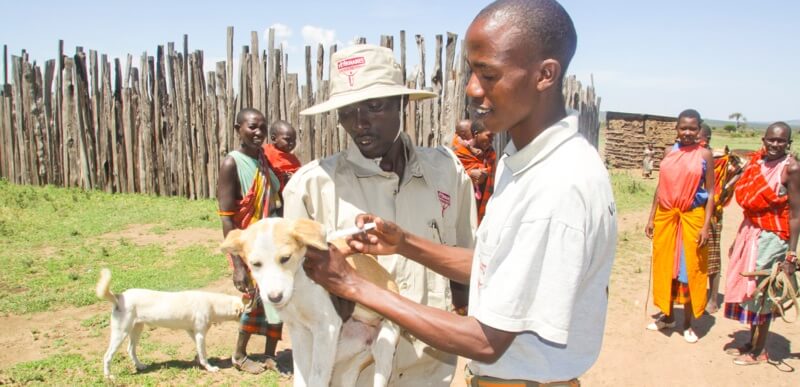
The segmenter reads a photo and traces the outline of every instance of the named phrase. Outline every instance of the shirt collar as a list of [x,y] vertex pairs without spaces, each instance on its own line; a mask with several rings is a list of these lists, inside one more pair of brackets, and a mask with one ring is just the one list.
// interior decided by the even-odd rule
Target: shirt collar
[[[354,172],[357,177],[369,177],[377,175],[388,176],[394,173],[383,171],[373,159],[369,159],[363,156],[358,148],[350,138],[348,147],[345,153],[346,160],[353,166]],[[401,133],[399,139],[403,142],[407,157],[405,172],[406,177],[410,174],[414,177],[423,177],[422,169],[419,163],[415,149],[410,139],[405,133]]]
[[546,129],[535,138],[531,142],[521,149],[517,150],[512,140],[509,142],[504,151],[506,164],[513,174],[516,175],[530,168],[545,159],[549,154],[563,143],[575,135],[578,131],[578,113],[570,111],[569,115]]

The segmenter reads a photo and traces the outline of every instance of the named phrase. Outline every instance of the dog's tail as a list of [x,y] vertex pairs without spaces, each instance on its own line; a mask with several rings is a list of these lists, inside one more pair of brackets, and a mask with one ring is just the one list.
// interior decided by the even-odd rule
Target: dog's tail
[[116,308],[117,304],[117,296],[110,291],[111,271],[107,268],[103,268],[100,273],[100,277],[97,283],[96,288],[96,294],[98,298],[107,300],[112,303],[113,303]]

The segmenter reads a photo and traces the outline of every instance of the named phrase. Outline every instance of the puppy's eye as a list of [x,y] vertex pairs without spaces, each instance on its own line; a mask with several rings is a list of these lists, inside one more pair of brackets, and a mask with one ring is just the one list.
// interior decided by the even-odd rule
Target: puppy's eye
[[262,265],[262,263],[260,262],[256,262],[252,263],[252,266],[256,268],[260,268]]
[[280,258],[280,264],[285,264],[290,260],[291,256],[284,256]]

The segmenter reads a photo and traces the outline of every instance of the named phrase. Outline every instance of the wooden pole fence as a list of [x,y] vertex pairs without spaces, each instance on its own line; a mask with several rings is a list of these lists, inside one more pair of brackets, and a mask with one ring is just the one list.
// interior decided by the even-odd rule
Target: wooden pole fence
[[[260,49],[258,32],[250,32],[250,45],[242,46],[237,70],[233,65],[233,26],[226,32],[226,60],[211,64],[205,72],[203,50],[190,51],[188,35],[184,35],[180,52],[173,43],[157,46],[154,55],[145,52],[137,57],[128,54],[123,60],[78,47],[73,56],[65,55],[63,39],[58,41],[57,57],[41,66],[30,62],[26,52],[9,56],[6,44],[3,48],[4,73],[0,93],[0,177],[17,184],[52,185],[128,193],[141,193],[197,199],[215,197],[219,163],[239,143],[233,126],[237,110],[253,106],[264,113],[269,123],[279,120],[289,121],[299,132],[296,154],[303,163],[344,150],[350,141],[333,112],[302,118],[299,111],[329,98],[330,81],[323,76],[336,47],[306,46],[303,53],[305,82],[301,83],[298,74],[288,72],[289,56],[281,45],[275,45],[275,32],[269,29],[266,49]],[[425,37],[414,35],[419,64],[407,66],[406,31],[400,31],[397,44],[393,35],[381,35],[377,43],[393,50],[398,49],[403,78],[409,87],[425,88],[438,94],[438,99],[408,102],[400,124],[418,146],[449,145],[456,123],[467,115],[466,85],[471,74],[463,48],[456,53],[457,34],[435,35],[432,73],[427,75]],[[580,112],[581,131],[595,146],[598,142],[600,98],[595,95],[594,84],[584,87],[572,75],[564,80],[565,106]],[[500,150],[509,139],[503,135],[495,137],[496,145]],[[239,75],[238,89],[234,87],[234,70]]]

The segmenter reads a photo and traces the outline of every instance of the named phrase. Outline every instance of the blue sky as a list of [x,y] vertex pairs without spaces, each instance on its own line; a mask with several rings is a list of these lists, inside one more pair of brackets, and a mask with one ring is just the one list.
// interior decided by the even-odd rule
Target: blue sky
[[[573,17],[579,36],[578,50],[569,71],[586,82],[593,73],[598,94],[602,97],[601,110],[607,110],[672,115],[687,107],[697,108],[705,117],[723,119],[735,111],[743,113],[750,121],[800,120],[800,43],[800,2],[787,0],[746,1],[742,0],[673,1],[563,0],[562,4]],[[189,34],[189,48],[204,50],[207,65],[225,57],[225,29],[230,25],[235,27],[235,57],[250,40],[250,31],[259,31],[262,49],[266,47],[265,29],[276,26],[290,53],[290,70],[301,70],[304,44],[319,41],[348,43],[354,36],[363,36],[375,44],[381,34],[394,34],[397,40],[401,29],[406,30],[409,48],[415,48],[413,37],[417,33],[425,36],[428,55],[432,59],[435,34],[458,33],[461,38],[474,15],[488,2],[471,0],[454,1],[408,0],[401,2],[355,1],[167,1],[27,1],[4,2],[0,43],[9,45],[9,54],[18,54],[23,47],[39,63],[56,56],[58,39],[64,39],[67,53],[72,54],[77,45],[116,57],[131,53],[137,58],[144,51],[153,54],[158,44],[174,41],[179,48],[184,33]]]

